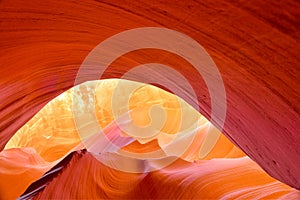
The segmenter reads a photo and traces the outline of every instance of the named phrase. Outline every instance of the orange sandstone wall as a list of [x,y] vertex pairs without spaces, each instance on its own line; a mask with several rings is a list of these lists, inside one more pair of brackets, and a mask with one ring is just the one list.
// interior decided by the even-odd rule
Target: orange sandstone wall
[[[300,124],[299,93],[300,75],[299,66],[300,56],[299,17],[300,4],[298,0],[276,1],[205,1],[161,1],[157,2],[149,1],[100,1],[32,1],[28,2],[1,0],[0,5],[0,44],[1,48],[0,59],[0,140],[2,149],[15,132],[49,101],[59,94],[73,86],[78,68],[89,52],[99,43],[109,37],[122,31],[134,28],[149,26],[166,27],[186,34],[204,46],[217,65],[224,81],[227,98],[227,114],[223,133],[272,176],[281,181],[296,188],[300,189],[300,139],[299,132]],[[111,65],[102,78],[119,77],[134,66],[144,63],[157,62],[171,66],[187,77],[197,93],[202,112],[206,117],[210,119],[210,98],[204,82],[200,81],[189,64],[175,55],[160,50],[142,50],[129,53],[119,58]],[[182,97],[187,98],[189,90]]]

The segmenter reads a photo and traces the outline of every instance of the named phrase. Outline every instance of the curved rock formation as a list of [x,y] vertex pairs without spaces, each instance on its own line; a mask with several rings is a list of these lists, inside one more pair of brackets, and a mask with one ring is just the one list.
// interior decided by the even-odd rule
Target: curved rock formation
[[[270,198],[287,197],[295,199],[299,197],[300,193],[268,176],[264,171],[234,145],[193,108],[181,99],[170,93],[150,85],[125,80],[113,79],[108,79],[97,81],[92,81],[81,84],[68,90],[51,101],[20,129],[14,135],[0,154],[1,162],[1,198],[8,199],[14,199],[24,192],[20,199],[36,198],[40,199],[123,198],[237,198]],[[86,151],[71,153],[65,158],[67,153],[87,147],[89,152],[86,156]],[[169,187],[177,187],[176,192],[172,191]],[[87,185],[89,189],[78,189]],[[10,187],[17,184],[17,187]]]
[[[2,0],[0,4],[0,44],[2,48],[0,56],[1,91],[0,100],[0,138],[2,150],[16,132],[40,110],[46,103],[73,86],[80,65],[91,50],[105,39],[125,30],[141,27],[164,27],[184,33],[194,39],[205,48],[217,65],[225,86],[227,101],[227,112],[225,124],[222,132],[270,175],[280,181],[298,189],[300,188],[300,139],[299,132],[300,124],[299,93],[300,76],[299,65],[300,40],[299,15],[300,4],[297,0],[277,1],[235,1],[218,0],[213,2],[195,1],[161,1],[154,3],[150,1],[139,2],[125,1],[121,3],[117,1],[91,1],[77,2],[69,1],[59,2],[47,0],[42,2],[33,0],[25,4],[21,1],[10,1]],[[147,63],[162,63],[175,69],[190,82],[197,96],[200,111],[209,121],[211,114],[211,99],[205,83],[192,66],[178,55],[158,49],[141,49],[121,56],[110,65],[101,78],[118,78],[136,66]],[[175,80],[169,80],[183,91],[182,98],[189,102],[190,90],[186,90]],[[45,163],[33,155],[35,161],[28,162],[41,165]],[[87,71],[83,76],[87,79],[94,77]],[[178,174],[178,179],[174,178],[174,184],[181,180]],[[35,173],[40,176],[46,170]],[[25,153],[29,150],[15,150]],[[140,77],[131,77],[136,81]],[[2,154],[7,154],[5,149]],[[217,122],[211,121],[217,126]],[[237,192],[236,195],[244,195]],[[154,76],[154,73],[147,76]]]
[[67,166],[56,176],[46,184],[46,187],[40,190],[28,190],[20,199],[25,199],[29,197],[35,197],[32,199],[133,199],[226,199],[298,199],[300,196],[299,192],[271,178],[256,164],[247,157],[231,159],[217,159],[202,161],[196,164],[178,160],[174,163],[163,170],[140,174],[134,174],[122,172],[118,170],[113,170],[100,163],[89,153],[84,152],[75,154]]

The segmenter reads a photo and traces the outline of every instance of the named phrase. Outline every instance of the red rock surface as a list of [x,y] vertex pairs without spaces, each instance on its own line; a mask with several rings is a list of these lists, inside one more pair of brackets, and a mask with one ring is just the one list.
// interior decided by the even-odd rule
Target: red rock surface
[[[299,93],[300,76],[299,63],[300,41],[299,32],[300,4],[298,0],[276,1],[210,1],[175,1],[171,3],[167,1],[154,2],[112,1],[103,2],[91,1],[78,2],[70,1],[59,2],[55,1],[34,1],[26,2],[1,0],[0,5],[0,44],[1,48],[0,61],[0,103],[0,140],[2,149],[15,132],[49,101],[59,94],[73,86],[78,68],[89,52],[102,41],[117,33],[134,28],[149,26],[166,27],[184,33],[199,42],[209,53],[217,65],[224,81],[227,98],[227,114],[223,133],[273,177],[295,188],[300,188],[300,138],[299,134],[300,122]],[[210,98],[204,82],[199,81],[191,66],[183,60],[172,54],[158,50],[141,50],[126,54],[115,61],[101,78],[119,77],[131,68],[143,63],[158,62],[171,66],[187,77],[195,89],[202,112],[206,117],[210,119]],[[188,90],[182,97],[187,98]]]
[[[259,166],[247,157],[228,159],[217,159],[202,161],[198,163],[189,163],[180,159],[171,165],[162,170],[140,174],[132,174],[113,170],[102,164],[90,154],[85,152],[73,154],[72,160],[65,166],[61,173],[54,177],[48,183],[45,189],[38,192],[33,199],[133,199],[239,199],[273,199],[277,198],[290,199],[296,199],[300,197],[299,191],[292,189],[273,179],[263,172]],[[231,173],[234,168],[235,173]]]
[[[253,161],[236,147],[223,135],[217,138],[211,149],[205,155],[207,144],[216,133],[221,134],[214,126],[191,106],[172,94],[153,86],[127,80],[113,79],[107,79],[96,81],[90,81],[74,87],[55,98],[44,107],[13,136],[0,154],[0,199],[14,199],[23,193],[20,199],[27,199],[33,197],[39,199],[55,199],[144,198],[211,198],[215,199],[230,198],[284,198],[295,199],[299,198],[300,192],[274,179],[268,175]],[[137,128],[123,129],[131,124],[155,128],[158,132],[154,135]],[[165,111],[165,118],[159,113],[147,114],[154,105],[159,106]],[[153,121],[157,118],[164,122],[163,126],[152,122],[148,125],[149,116]],[[122,103],[128,94],[130,98],[126,110]],[[85,151],[69,152],[85,148],[90,152]],[[123,92],[116,96],[117,87]],[[130,113],[131,118],[123,117],[125,113]],[[116,98],[116,104],[111,105],[112,98]],[[130,89],[133,85],[136,88],[133,93]],[[80,119],[80,123],[74,123],[76,118]],[[94,120],[89,116],[95,113]],[[119,117],[114,112],[122,114]],[[103,127],[101,131],[97,126]],[[171,188],[177,189],[175,193]]]

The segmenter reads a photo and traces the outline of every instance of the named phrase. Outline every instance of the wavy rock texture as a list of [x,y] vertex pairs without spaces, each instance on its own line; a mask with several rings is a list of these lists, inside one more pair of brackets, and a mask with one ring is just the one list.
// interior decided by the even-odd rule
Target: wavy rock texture
[[0,195],[1,199],[16,199],[32,182],[38,179],[54,165],[53,164],[45,162],[34,149],[30,148],[19,148],[13,149],[5,150],[0,153],[0,179],[1,177],[0,186]]
[[[193,108],[181,99],[170,93],[150,85],[125,80],[111,79],[96,81],[91,81],[77,86],[65,92],[50,102],[16,133],[7,144],[4,151],[0,153],[2,166],[1,175],[1,198],[8,199],[13,199],[24,193],[21,198],[55,199],[136,198],[269,198],[287,197],[296,199],[300,196],[299,192],[270,177],[256,164],[247,156],[237,148],[224,136],[214,137],[219,131]],[[133,134],[136,129],[141,126],[154,128],[158,132],[154,135],[147,135],[150,129]],[[159,113],[148,112],[155,106],[160,106],[165,112],[165,118]],[[160,115],[160,121],[164,121],[163,126],[153,123],[153,119]],[[206,153],[208,140],[215,137],[213,144]],[[88,147],[88,153],[85,151],[69,154],[69,152]],[[138,125],[128,130],[126,125]],[[116,104],[112,103],[113,98],[117,99]],[[90,114],[94,114],[94,120],[91,120]],[[82,123],[76,124],[76,117]],[[18,187],[10,187],[18,182]],[[130,101],[124,101],[128,95]],[[152,118],[152,122],[148,122],[148,117]],[[176,186],[176,192],[170,189]],[[123,93],[118,93],[118,88]],[[48,172],[41,178],[46,171]]]
[[[299,91],[299,60],[300,44],[299,31],[300,5],[298,0],[276,1],[231,1],[219,0],[211,2],[195,1],[161,1],[157,2],[149,1],[139,2],[125,1],[121,3],[117,1],[86,1],[82,2],[66,1],[62,2],[50,1],[30,1],[25,4],[21,1],[11,1],[1,0],[0,5],[0,45],[2,49],[0,56],[1,91],[0,102],[0,134],[1,150],[5,147],[10,138],[48,102],[55,97],[73,86],[76,75],[81,63],[90,51],[103,40],[119,32],[137,27],[152,26],[166,27],[184,33],[193,38],[205,48],[216,63],[224,81],[227,98],[227,114],[223,133],[274,178],[296,188],[300,189],[300,145],[299,130],[300,126]],[[191,65],[177,55],[160,50],[144,49],[126,54],[117,59],[106,71],[102,78],[118,78],[130,69],[140,64],[153,62],[166,64],[177,70],[190,81],[197,95],[201,111],[206,118],[210,119],[211,109],[209,94],[204,83]],[[190,94],[173,79],[174,85],[184,91],[181,97],[187,101]],[[58,148],[57,158],[69,150]],[[49,157],[42,161],[33,156],[39,162],[54,161]],[[87,71],[86,77],[93,77]],[[154,72],[147,76],[157,76]],[[36,173],[40,176],[45,170]],[[140,77],[134,77],[138,82]]]
[[[245,156],[245,157],[230,159],[216,159],[191,163],[179,160],[162,170],[141,174],[133,174],[111,169],[97,161],[93,155],[84,152],[73,155],[72,159],[60,174],[47,183],[48,184],[44,190],[38,192],[33,199],[97,199],[101,198],[124,199],[176,199],[180,198],[185,199],[275,199],[279,198],[288,199],[298,199],[300,196],[299,191],[292,189],[267,175],[258,165]],[[110,155],[106,158],[111,158],[114,156]]]
[[[69,152],[77,149],[86,148],[95,154],[110,152],[115,153],[123,159],[127,159],[119,169],[123,171],[147,172],[146,167],[133,161],[129,162],[131,157],[136,157],[139,152],[137,159],[145,160],[150,159],[146,165],[150,167],[151,162],[164,166],[171,164],[165,157],[174,156],[192,162],[204,159],[225,157],[230,158],[244,156],[246,155],[237,148],[224,136],[217,137],[207,153],[202,155],[209,140],[216,133],[221,133],[194,109],[181,99],[170,93],[153,86],[125,80],[110,79],[86,82],[67,91],[50,102],[20,129],[16,133],[7,144],[2,156],[6,157],[7,152],[14,152],[7,157],[12,157],[12,161],[6,159],[2,162],[11,164],[18,159],[18,150],[27,153],[19,159],[21,167],[26,156],[36,158],[27,160],[28,164],[35,169],[36,165],[48,170]],[[29,186],[29,184],[36,180],[36,176],[32,175],[32,179],[22,174],[18,178],[26,177],[30,181],[19,183],[21,187],[9,188],[12,184],[10,176],[12,172],[4,172],[2,181],[9,190],[3,189],[2,193],[6,198],[10,195],[16,195]],[[137,127],[144,126],[152,127],[158,130],[156,134],[147,136],[144,131],[134,134],[135,127],[128,131],[125,125],[132,124]],[[154,105],[161,106],[165,113],[165,119],[160,112],[147,114]],[[160,116],[160,121],[164,121],[163,125],[146,122],[148,118],[154,119],[156,116]],[[130,97],[129,102],[125,101],[125,107],[122,103],[126,96]],[[123,138],[130,138],[126,144],[121,143]],[[121,161],[117,160],[108,166],[112,167]],[[124,113],[130,113],[129,118],[124,118]],[[115,104],[111,104],[113,97],[117,99]],[[28,152],[26,148],[34,148],[33,152]],[[107,159],[98,159],[107,164]],[[80,119],[80,123],[76,124],[76,117]],[[117,87],[123,93],[117,94]],[[94,113],[94,120],[89,116]],[[43,161],[31,163],[38,159]],[[114,147],[117,143],[121,146]],[[130,88],[134,87],[134,93]],[[104,134],[100,133],[102,128]],[[150,129],[146,129],[148,134]],[[151,161],[151,158],[157,160]]]

